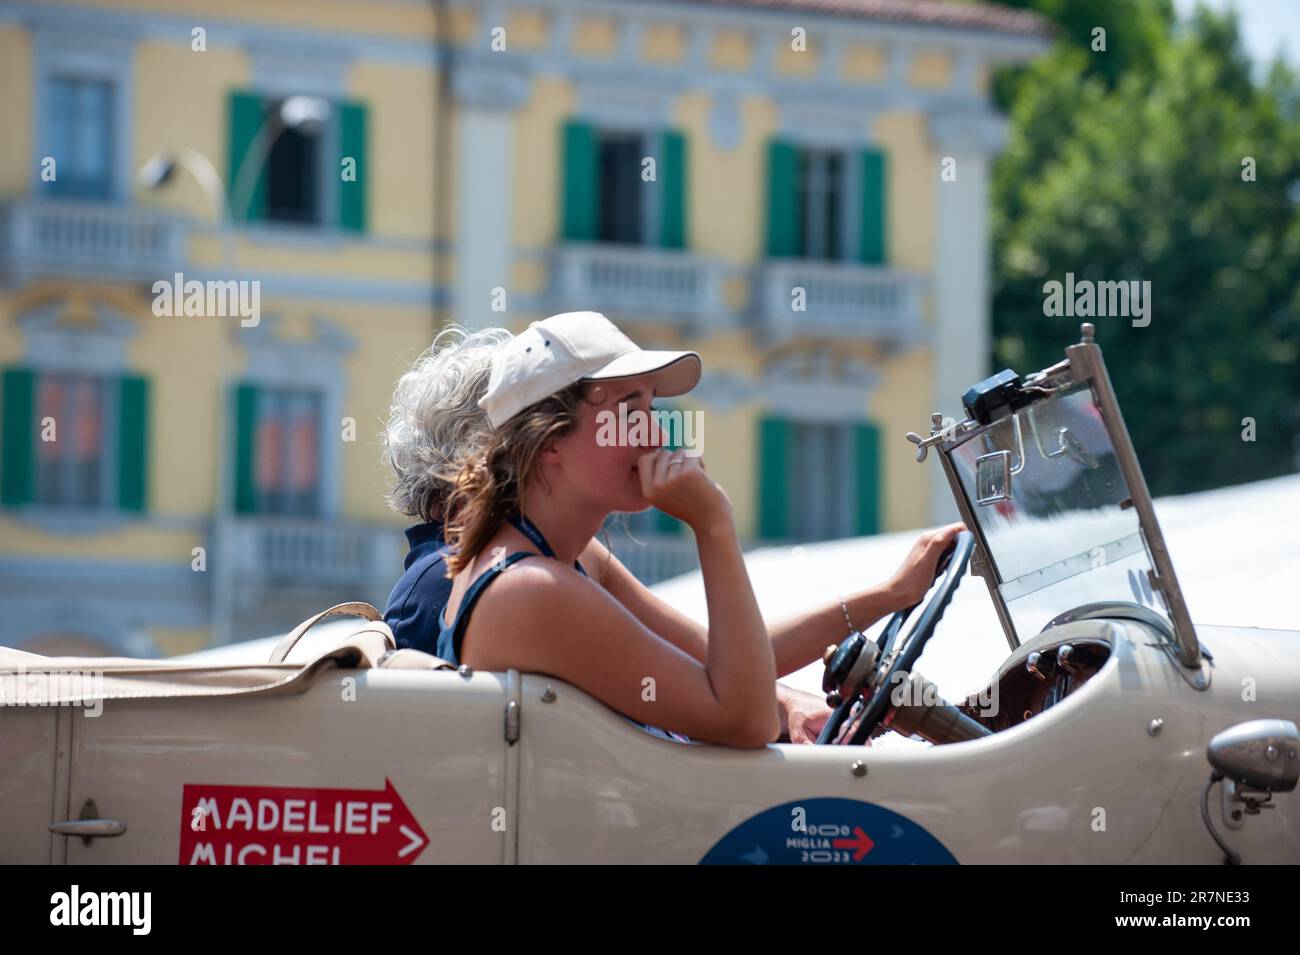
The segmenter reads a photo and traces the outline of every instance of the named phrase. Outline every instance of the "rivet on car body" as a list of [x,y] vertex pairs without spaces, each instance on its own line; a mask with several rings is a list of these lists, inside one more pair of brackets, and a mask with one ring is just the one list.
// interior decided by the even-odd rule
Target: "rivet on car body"
[[466,678],[472,677],[474,671],[468,664],[461,664],[457,669],[458,674],[463,677]]
[[551,685],[547,684],[541,694],[540,698],[542,702],[549,703],[554,702],[557,698],[556,694]]
[[1154,718],[1149,723],[1147,729],[1149,735],[1154,737],[1160,733],[1164,725],[1164,720],[1161,718]]
[[862,777],[866,775],[868,771],[867,767],[864,761],[860,760],[855,760],[851,766],[851,773],[857,777]]

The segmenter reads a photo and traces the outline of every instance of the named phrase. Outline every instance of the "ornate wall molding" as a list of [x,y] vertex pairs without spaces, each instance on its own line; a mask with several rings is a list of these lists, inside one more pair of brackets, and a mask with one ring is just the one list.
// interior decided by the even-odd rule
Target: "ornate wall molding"
[[122,373],[127,367],[126,345],[138,332],[137,322],[111,306],[97,302],[91,305],[88,314],[73,313],[67,300],[57,299],[44,303],[18,316],[17,322],[25,340],[25,361],[41,370],[113,375]]

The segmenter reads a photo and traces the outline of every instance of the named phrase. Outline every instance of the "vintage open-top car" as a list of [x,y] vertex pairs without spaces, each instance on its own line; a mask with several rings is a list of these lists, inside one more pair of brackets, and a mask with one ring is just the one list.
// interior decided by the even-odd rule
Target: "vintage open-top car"
[[[537,674],[473,672],[394,645],[373,607],[350,603],[334,610],[370,618],[342,629],[310,619],[280,642],[268,663],[53,658],[0,649],[0,861],[61,863],[670,862],[683,863],[1300,862],[1300,738],[1300,632],[1193,625],[1091,327],[1058,364],[1025,377],[1004,371],[966,391],[962,422],[936,416],[929,436],[910,435],[921,461],[935,449],[967,526],[921,605],[888,621],[875,639],[857,633],[827,652],[824,687],[834,711],[817,745],[774,744],[753,751],[677,742],[653,736],[571,685]],[[967,566],[984,579],[1011,649],[982,692],[950,705],[923,676],[922,654]],[[889,732],[918,742],[903,748],[860,745]]]

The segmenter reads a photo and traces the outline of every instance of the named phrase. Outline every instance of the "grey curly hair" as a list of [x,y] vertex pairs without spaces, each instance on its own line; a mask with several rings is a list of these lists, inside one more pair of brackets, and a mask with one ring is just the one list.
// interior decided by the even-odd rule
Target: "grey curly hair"
[[387,498],[391,509],[425,521],[442,519],[444,507],[464,455],[477,449],[490,429],[486,414],[476,403],[486,391],[494,354],[513,336],[506,329],[494,328],[471,332],[454,324],[444,329],[398,381],[393,394],[383,440],[383,459],[395,472],[396,481]]

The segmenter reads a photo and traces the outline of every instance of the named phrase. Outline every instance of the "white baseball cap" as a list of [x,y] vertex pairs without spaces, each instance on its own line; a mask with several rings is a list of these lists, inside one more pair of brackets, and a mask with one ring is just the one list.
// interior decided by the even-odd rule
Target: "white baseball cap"
[[604,380],[656,373],[655,391],[660,396],[677,396],[693,389],[702,375],[701,357],[694,351],[646,351],[637,346],[604,315],[594,310],[561,313],[533,323],[494,354],[487,391],[478,403],[496,429],[525,408],[581,380]]

